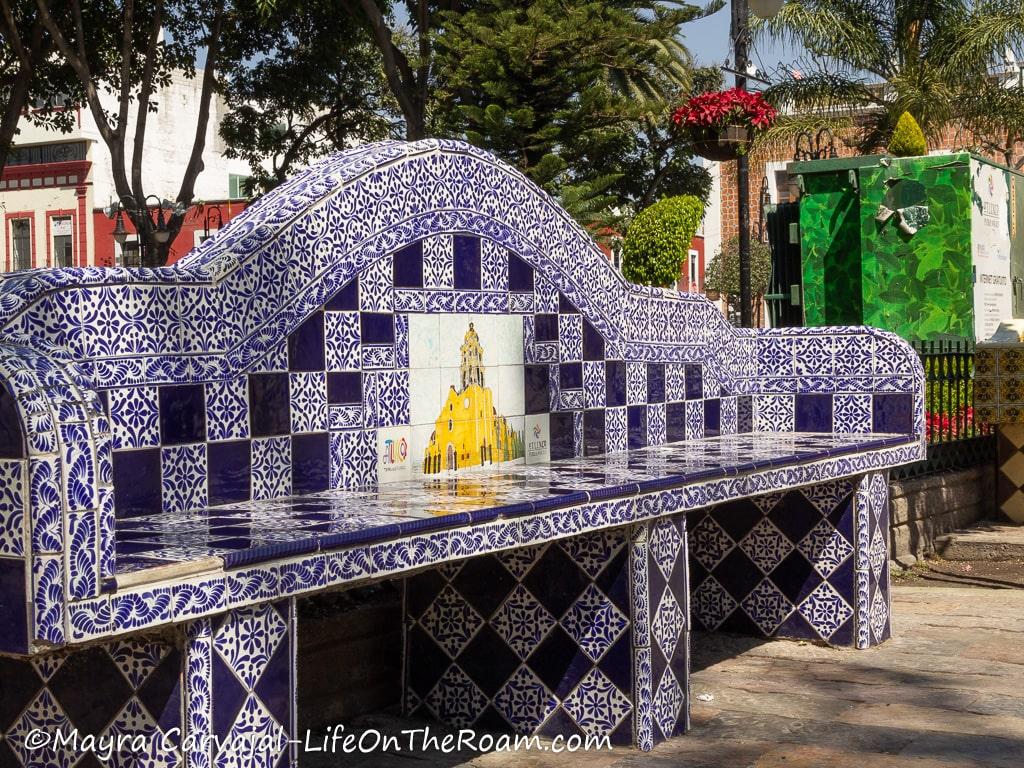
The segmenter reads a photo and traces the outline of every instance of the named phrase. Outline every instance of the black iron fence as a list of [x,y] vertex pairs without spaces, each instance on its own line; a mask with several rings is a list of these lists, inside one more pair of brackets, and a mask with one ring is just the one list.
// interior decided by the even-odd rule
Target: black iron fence
[[966,340],[914,341],[913,346],[921,358],[925,373],[925,412],[928,453],[926,460],[899,468],[893,474],[895,479],[905,479],[949,470],[962,469],[993,462],[995,458],[995,434],[990,426],[977,423],[974,417],[973,392],[974,343]]

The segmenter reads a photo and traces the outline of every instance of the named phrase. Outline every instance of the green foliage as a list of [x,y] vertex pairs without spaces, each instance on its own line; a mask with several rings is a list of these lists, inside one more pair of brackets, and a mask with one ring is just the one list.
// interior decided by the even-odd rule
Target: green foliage
[[789,0],[774,19],[754,21],[755,34],[770,37],[796,48],[805,48],[810,56],[799,64],[800,77],[784,77],[765,94],[774,103],[791,105],[791,110],[819,117],[824,126],[841,117],[854,120],[859,130],[854,144],[865,153],[885,146],[903,112],[914,114],[925,136],[936,136],[950,121],[971,123],[978,115],[970,99],[989,78],[989,65],[1006,47],[1024,43],[1024,8],[1018,0],[868,0]]
[[[689,163],[691,157],[667,131],[668,93],[675,94],[683,80],[694,81],[689,68],[684,79],[678,47],[671,56],[657,40],[679,36],[680,24],[704,12],[683,2],[664,13],[650,13],[650,3],[547,0],[526,4],[504,0],[482,0],[457,12],[439,13],[442,31],[434,36],[435,103],[432,123],[496,154],[515,166],[544,189],[563,200],[581,223],[588,225],[607,218],[608,208],[643,208],[662,195],[694,194],[706,200],[710,192],[710,175]],[[707,80],[704,69],[691,72]]]
[[[704,284],[705,290],[716,291],[728,297],[733,304],[740,291],[739,268],[739,244],[738,237],[734,237],[724,243],[708,265],[705,273]],[[771,279],[771,251],[769,245],[752,237],[750,244],[751,270],[751,292],[754,297],[759,297],[766,293]]]
[[690,245],[703,217],[703,206],[700,200],[692,196],[677,196],[662,199],[637,214],[630,225],[623,244],[622,272],[628,280],[640,284],[669,287],[675,285],[687,256]]
[[903,112],[898,121],[888,145],[889,154],[899,157],[907,157],[923,155],[927,154],[927,143],[924,135],[914,117],[908,112]]
[[356,143],[396,137],[397,109],[385,84],[375,48],[368,30],[358,19],[338,12],[336,0],[276,0],[239,8],[234,25],[225,38],[223,89],[229,110],[219,130],[228,147],[227,155],[248,161],[255,189],[262,192],[280,183],[301,166]]

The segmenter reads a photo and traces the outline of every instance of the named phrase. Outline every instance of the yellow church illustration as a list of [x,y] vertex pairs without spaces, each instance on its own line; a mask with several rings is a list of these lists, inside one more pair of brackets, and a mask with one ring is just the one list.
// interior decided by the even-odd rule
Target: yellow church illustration
[[504,416],[498,415],[493,403],[493,393],[484,383],[483,351],[478,335],[471,321],[462,345],[460,370],[461,388],[457,391],[454,385],[450,387],[424,455],[423,472],[429,474],[514,460],[524,456],[523,434],[513,429]]

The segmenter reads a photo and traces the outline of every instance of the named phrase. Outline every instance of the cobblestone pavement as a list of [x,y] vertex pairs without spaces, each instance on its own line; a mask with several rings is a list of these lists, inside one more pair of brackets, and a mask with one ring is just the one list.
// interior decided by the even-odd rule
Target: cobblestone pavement
[[[940,768],[961,767],[1022,768],[1024,757],[1024,589],[1002,588],[974,580],[974,586],[936,585],[917,577],[894,585],[894,639],[869,651],[833,650],[805,643],[767,642],[719,634],[698,634],[693,641],[693,729],[687,736],[670,740],[648,753],[625,749],[569,755],[538,752],[484,755],[427,753],[360,756],[307,755],[300,766],[343,766],[347,768],[465,766],[476,768],[861,768]],[[384,717],[364,720],[365,727],[409,727],[400,721]]]

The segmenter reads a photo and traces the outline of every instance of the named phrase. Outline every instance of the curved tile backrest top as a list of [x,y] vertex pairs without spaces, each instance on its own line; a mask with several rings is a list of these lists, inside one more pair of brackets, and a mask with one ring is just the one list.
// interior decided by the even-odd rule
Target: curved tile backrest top
[[[462,232],[491,239],[515,252],[554,283],[613,345],[652,342],[696,346],[731,332],[723,317],[704,298],[630,285],[618,274],[588,235],[552,200],[518,172],[476,148],[457,142],[431,140],[413,143],[387,142],[344,151],[306,170],[262,197],[196,250],[171,267],[155,269],[84,269],[42,270],[14,275],[0,282],[0,332],[6,339],[65,347],[77,361],[118,361],[94,370],[97,382],[133,383],[206,380],[246,369],[283,339],[302,319],[370,264],[412,242],[435,234]],[[661,333],[648,333],[654,323]]]

